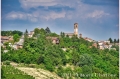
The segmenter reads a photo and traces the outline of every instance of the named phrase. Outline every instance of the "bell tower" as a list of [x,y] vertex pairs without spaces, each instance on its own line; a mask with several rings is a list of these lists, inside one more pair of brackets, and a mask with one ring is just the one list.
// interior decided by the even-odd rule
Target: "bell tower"
[[74,23],[74,34],[78,36],[78,23]]

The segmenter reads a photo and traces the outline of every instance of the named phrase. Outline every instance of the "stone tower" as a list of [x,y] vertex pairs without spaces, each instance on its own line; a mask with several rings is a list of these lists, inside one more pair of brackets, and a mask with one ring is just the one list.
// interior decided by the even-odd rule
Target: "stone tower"
[[78,23],[74,23],[74,34],[78,36]]

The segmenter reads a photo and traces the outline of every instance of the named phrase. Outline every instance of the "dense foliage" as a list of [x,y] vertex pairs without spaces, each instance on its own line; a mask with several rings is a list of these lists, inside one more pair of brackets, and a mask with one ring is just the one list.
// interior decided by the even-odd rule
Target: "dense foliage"
[[20,37],[23,33],[20,31],[15,30],[13,31],[1,31],[1,35],[4,36],[13,36],[14,34],[18,34]]
[[114,39],[114,40],[111,38],[107,39],[111,42],[109,43],[119,43],[119,39]]
[[[92,44],[92,42],[89,42],[81,38],[80,39],[75,36],[74,36],[71,38],[70,39],[67,35],[66,38],[62,32],[60,36],[59,35],[51,33],[49,29],[49,32],[46,32],[46,30],[37,28],[33,31],[35,31],[34,37],[37,37],[37,39],[32,38],[28,38],[27,34],[25,34],[25,40],[24,44],[23,49],[15,50],[11,50],[7,53],[2,53],[2,61],[8,60],[13,61],[18,63],[35,64],[41,65],[45,67],[44,68],[52,72],[56,72],[60,77],[69,78],[71,78],[72,79],[73,77],[78,78],[76,77],[81,77],[82,79],[118,79],[119,72],[118,67],[119,69],[119,52],[114,50],[107,50],[109,49],[101,50],[99,49],[94,47],[90,48],[90,47]],[[50,36],[55,37],[55,36],[59,37],[60,41],[60,44],[52,44],[52,42],[50,39],[46,39],[47,36]],[[108,77],[100,76],[86,76],[88,77],[79,75],[81,74],[86,74],[84,75],[91,74],[115,74],[115,77],[107,76]],[[66,51],[63,51],[63,49],[66,49]],[[78,75],[75,75],[76,72]],[[73,75],[70,75],[71,74]]]
[[1,73],[1,78],[4,79],[35,79],[35,78],[29,75],[28,75],[21,71],[17,69],[10,65],[4,65],[6,66],[2,66]]
[[14,43],[15,42],[19,41],[19,35],[18,34],[14,34],[13,39],[14,39]]

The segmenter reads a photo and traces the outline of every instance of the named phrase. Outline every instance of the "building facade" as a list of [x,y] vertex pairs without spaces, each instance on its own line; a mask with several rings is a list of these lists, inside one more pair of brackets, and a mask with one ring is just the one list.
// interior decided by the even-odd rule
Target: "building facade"
[[78,23],[74,23],[74,33],[65,33],[65,37],[66,36],[68,35],[70,39],[73,35],[76,35],[78,38]]
[[78,37],[78,23],[74,23],[74,35],[77,35]]

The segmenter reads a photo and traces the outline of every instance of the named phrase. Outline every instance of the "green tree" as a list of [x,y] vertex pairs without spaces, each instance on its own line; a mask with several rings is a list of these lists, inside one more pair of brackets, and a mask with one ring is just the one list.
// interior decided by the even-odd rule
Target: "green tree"
[[27,28],[25,32],[27,35],[28,33]]
[[14,30],[13,32],[12,30],[12,35],[17,34],[20,36],[23,34],[21,31]]
[[84,55],[80,55],[80,57],[78,65],[80,66],[89,65],[87,66],[92,66],[93,64],[93,58],[88,54],[82,54]]
[[13,36],[11,35],[18,34],[20,37],[23,33],[20,31],[16,31],[18,30],[10,31],[12,30],[8,31],[1,31],[1,35],[4,36]]
[[87,76],[88,74],[92,74],[92,68],[86,65],[85,64],[82,68],[82,73],[86,75],[84,78],[86,79],[90,79],[91,77],[92,76]]
[[87,53],[88,51],[88,49],[86,45],[84,44],[80,44],[79,48],[79,52],[82,53]]
[[45,30],[47,34],[50,34],[51,32],[48,26]]
[[45,58],[44,62],[46,69],[47,69],[52,72],[54,71],[54,68],[52,60],[47,57],[48,58]]
[[113,41],[110,37],[109,39],[110,43],[113,43]]
[[38,59],[37,62],[37,64],[40,64],[44,62],[44,56],[41,55]]
[[60,32],[60,36],[62,37],[62,32]]
[[14,39],[14,43],[15,42],[19,41],[19,35],[18,34],[14,34],[13,39]]
[[51,33],[50,36],[54,37],[58,37],[58,34],[54,33]]
[[1,70],[1,78],[4,79],[5,78],[4,73],[4,71],[2,67]]
[[115,38],[114,41],[115,44],[117,42]]
[[7,46],[9,45],[9,42],[5,42],[4,45]]
[[59,44],[61,48],[62,48],[66,47],[64,46],[64,42],[63,38],[60,38],[60,43]]
[[58,76],[63,77],[64,71],[63,67],[61,66],[59,66],[57,70],[57,72]]
[[69,37],[69,35],[66,35],[66,37]]
[[40,29],[36,28],[34,30],[34,35],[37,36],[35,35],[40,34]]
[[[76,75],[75,75],[76,77],[80,77],[80,75],[79,74],[81,74],[82,73],[82,67],[75,67],[75,69],[74,69],[74,73],[76,73]],[[78,74],[78,75],[77,75]]]
[[79,53],[75,52],[73,52],[72,55],[73,56],[72,59],[73,64],[76,65],[78,64],[80,57],[79,58]]
[[89,53],[93,54],[94,53],[99,54],[99,52],[97,48],[93,47],[89,49],[91,50],[87,52],[89,52]]
[[64,32],[61,32],[60,35],[62,38],[66,36],[65,35]]

